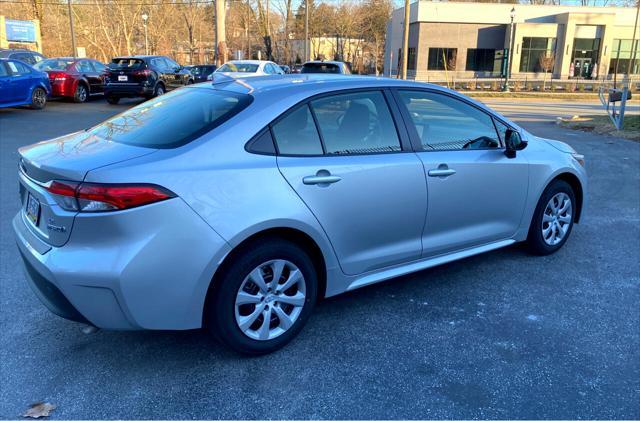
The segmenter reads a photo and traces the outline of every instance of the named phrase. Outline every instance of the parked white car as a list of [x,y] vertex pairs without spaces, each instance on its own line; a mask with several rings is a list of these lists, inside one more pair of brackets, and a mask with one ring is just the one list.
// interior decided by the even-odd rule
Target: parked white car
[[[217,74],[221,73],[228,76],[235,77],[266,76],[264,75],[277,75],[284,74],[284,72],[275,62],[260,60],[234,60],[226,63],[219,67],[214,73]],[[214,78],[212,74],[211,81]]]

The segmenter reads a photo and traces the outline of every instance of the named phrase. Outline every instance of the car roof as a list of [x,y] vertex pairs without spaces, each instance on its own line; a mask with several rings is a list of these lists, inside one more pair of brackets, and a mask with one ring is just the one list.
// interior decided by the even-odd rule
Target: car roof
[[334,61],[324,60],[326,61],[318,60],[314,60],[306,62],[302,65],[311,64],[332,64],[340,66],[341,65],[345,65],[345,63],[340,61]]
[[[342,90],[356,89],[409,88],[426,88],[460,98],[472,103],[493,115],[497,113],[479,102],[455,91],[439,85],[416,81],[384,77],[332,74],[296,74],[274,75],[251,77],[234,77],[223,75],[214,77],[214,81],[191,85],[182,89],[208,89],[228,91],[256,96],[266,96],[272,103],[275,94],[284,97],[305,97]],[[502,116],[505,121],[509,121],[515,128],[519,126]]]
[[230,61],[225,62],[228,63],[238,63],[253,64],[272,63],[274,62],[267,60],[232,60]]

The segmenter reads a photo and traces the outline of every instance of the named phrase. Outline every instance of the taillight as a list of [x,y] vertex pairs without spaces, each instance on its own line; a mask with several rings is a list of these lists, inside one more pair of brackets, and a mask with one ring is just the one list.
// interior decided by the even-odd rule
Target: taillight
[[60,72],[52,72],[50,73],[49,74],[49,78],[55,81],[64,81],[66,80],[68,75],[66,73]]
[[172,192],[160,186],[149,184],[110,184],[88,183],[78,183],[63,181],[52,181],[47,189],[52,195],[55,201],[64,209],[69,211],[92,212],[102,212],[128,209],[153,203],[168,199],[177,196]]
[[152,71],[148,69],[143,69],[145,70],[138,70],[133,72],[133,75],[136,76],[143,76],[147,77],[151,75],[152,73]]

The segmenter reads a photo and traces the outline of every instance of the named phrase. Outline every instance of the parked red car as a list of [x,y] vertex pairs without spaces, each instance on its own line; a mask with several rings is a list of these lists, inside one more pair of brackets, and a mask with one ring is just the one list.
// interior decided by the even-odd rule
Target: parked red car
[[57,97],[67,97],[71,98],[76,102],[84,102],[88,100],[91,95],[103,94],[104,90],[104,78],[107,68],[104,64],[92,59],[78,59],[65,57],[48,59],[41,61],[34,66],[37,69],[48,73],[52,89],[52,96]]

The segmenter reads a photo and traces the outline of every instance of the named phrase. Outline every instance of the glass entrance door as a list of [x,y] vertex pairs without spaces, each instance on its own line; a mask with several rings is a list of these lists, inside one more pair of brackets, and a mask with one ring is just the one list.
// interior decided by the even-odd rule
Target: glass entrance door
[[578,58],[574,60],[574,77],[586,79],[591,77],[592,71],[592,60],[589,58]]

